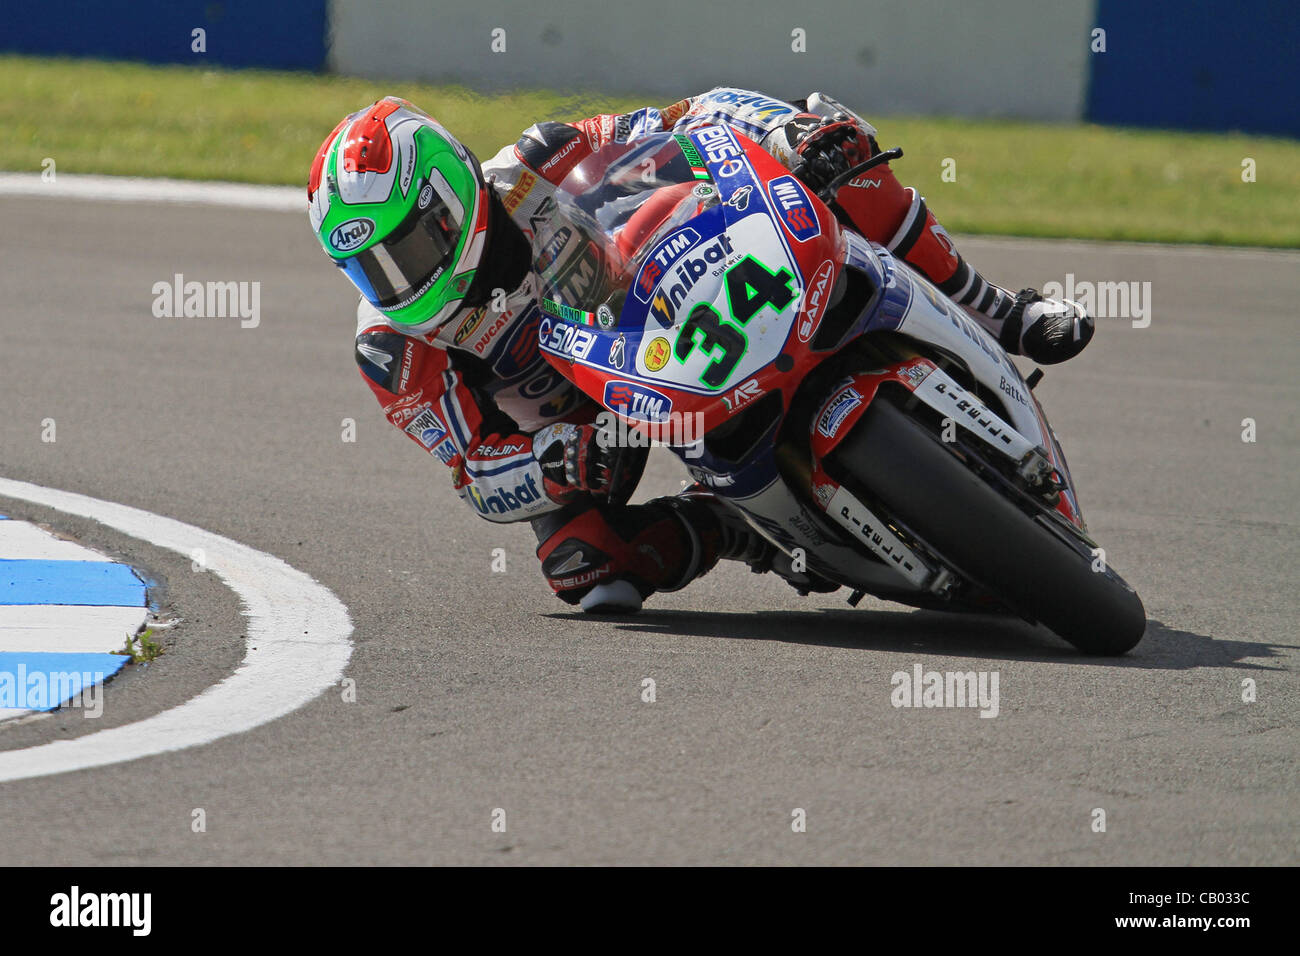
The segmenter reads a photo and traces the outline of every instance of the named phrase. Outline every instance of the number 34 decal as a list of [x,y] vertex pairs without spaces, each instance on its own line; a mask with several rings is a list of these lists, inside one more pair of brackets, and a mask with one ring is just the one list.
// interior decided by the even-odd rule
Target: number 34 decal
[[742,328],[764,307],[770,306],[778,313],[792,301],[796,294],[790,286],[793,276],[784,267],[773,272],[750,255],[727,270],[725,281],[731,320],[724,320],[712,305],[702,302],[695,306],[677,336],[673,351],[675,358],[683,364],[697,348],[713,358],[698,379],[712,389],[721,388],[732,375],[748,347],[748,340]]

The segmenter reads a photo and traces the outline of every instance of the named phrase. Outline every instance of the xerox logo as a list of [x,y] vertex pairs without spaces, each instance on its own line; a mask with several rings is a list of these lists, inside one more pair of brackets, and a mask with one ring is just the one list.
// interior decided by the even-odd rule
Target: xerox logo
[[655,390],[629,382],[610,381],[606,383],[602,402],[606,407],[630,420],[649,422],[659,422],[667,419],[672,410],[672,403],[671,399]]
[[772,180],[768,185],[768,189],[779,216],[789,232],[800,242],[805,242],[820,234],[820,228],[814,208],[802,184],[792,176],[785,176]]

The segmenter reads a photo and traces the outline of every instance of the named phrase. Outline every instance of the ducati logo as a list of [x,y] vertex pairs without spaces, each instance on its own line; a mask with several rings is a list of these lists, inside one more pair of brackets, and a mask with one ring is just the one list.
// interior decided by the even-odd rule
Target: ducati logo
[[810,281],[804,297],[804,301],[797,327],[797,336],[801,342],[808,342],[819,324],[830,297],[834,272],[834,264],[829,259],[824,261]]

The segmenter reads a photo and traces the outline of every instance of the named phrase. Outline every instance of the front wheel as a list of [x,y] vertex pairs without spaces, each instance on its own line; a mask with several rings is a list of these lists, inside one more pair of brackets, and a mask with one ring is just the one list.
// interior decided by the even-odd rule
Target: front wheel
[[1026,513],[971,471],[929,431],[880,396],[874,402],[828,463],[850,490],[876,502],[952,566],[1024,614],[1038,620],[1086,654],[1121,655],[1136,646],[1146,627],[1145,608],[1135,591],[1109,567],[1093,572],[1093,560],[1048,527]]

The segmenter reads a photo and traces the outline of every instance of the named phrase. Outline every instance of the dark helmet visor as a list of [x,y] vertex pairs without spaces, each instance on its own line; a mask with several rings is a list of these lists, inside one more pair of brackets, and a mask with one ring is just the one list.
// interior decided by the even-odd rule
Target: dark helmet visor
[[403,222],[381,242],[353,256],[336,261],[372,305],[381,309],[395,309],[408,305],[420,295],[453,264],[463,225],[455,220],[452,212],[437,191],[430,189],[432,197],[425,209],[414,207]]

